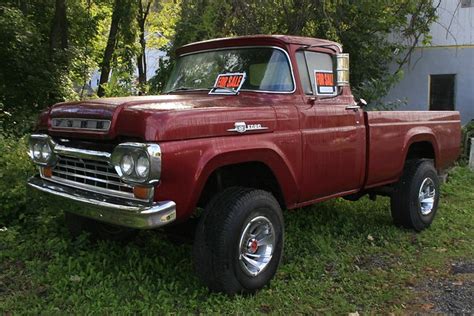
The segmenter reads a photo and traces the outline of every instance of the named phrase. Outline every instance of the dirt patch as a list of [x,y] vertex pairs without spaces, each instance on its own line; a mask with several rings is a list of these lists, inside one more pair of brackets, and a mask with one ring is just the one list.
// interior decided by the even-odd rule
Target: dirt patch
[[369,255],[365,256],[358,256],[354,258],[354,263],[357,268],[361,270],[371,271],[376,269],[383,270],[388,270],[397,265],[401,264],[396,256],[389,255]]
[[474,281],[472,280],[457,281],[447,280],[437,281],[431,283],[429,291],[431,291],[430,299],[433,305],[432,311],[446,313],[470,313],[474,312],[474,299],[473,295],[474,287]]
[[474,272],[474,261],[472,262],[465,262],[453,263],[451,266],[451,273],[454,274],[473,274]]
[[456,313],[470,314],[474,313],[474,262],[458,262],[451,265],[451,275],[445,278],[440,278],[430,277],[421,284],[415,287],[415,291],[417,295],[415,306],[425,312]]

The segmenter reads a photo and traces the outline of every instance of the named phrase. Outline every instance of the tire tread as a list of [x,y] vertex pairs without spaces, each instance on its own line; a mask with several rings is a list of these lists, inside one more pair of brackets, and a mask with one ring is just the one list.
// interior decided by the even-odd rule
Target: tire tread
[[229,236],[240,232],[231,231],[236,229],[236,223],[241,219],[243,211],[247,205],[256,199],[266,199],[279,209],[279,205],[275,198],[268,192],[249,188],[239,187],[231,187],[223,191],[217,195],[211,200],[206,208],[197,228],[193,250],[193,254],[195,269],[198,276],[208,287],[211,291],[224,292],[228,294],[243,293],[253,293],[256,289],[245,288],[235,277],[231,268],[232,263],[230,257],[227,257]]
[[[428,159],[420,159],[418,160],[412,160],[406,162],[402,176],[399,181],[394,187],[394,191],[391,197],[391,214],[395,225],[420,231],[430,226],[431,222],[424,223],[417,219],[417,215],[413,201],[409,198],[414,194],[413,190],[418,190],[413,185],[420,176],[420,172],[434,172],[437,177],[432,161]],[[432,216],[433,218],[436,211],[437,203],[436,204]],[[437,188],[438,192],[439,197],[439,188]],[[436,178],[434,181],[438,181]]]

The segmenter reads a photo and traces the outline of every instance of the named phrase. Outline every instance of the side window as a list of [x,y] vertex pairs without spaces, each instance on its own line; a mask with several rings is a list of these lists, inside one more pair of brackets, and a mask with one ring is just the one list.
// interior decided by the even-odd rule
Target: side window
[[308,70],[305,57],[305,53],[302,51],[297,51],[296,54],[297,65],[301,83],[305,94],[310,95],[314,94],[313,93],[312,84],[311,84]]
[[335,84],[334,75],[334,65],[332,57],[328,54],[306,51],[304,53],[310,76],[311,86],[313,88],[317,95],[326,96],[333,96],[337,94],[337,89]]

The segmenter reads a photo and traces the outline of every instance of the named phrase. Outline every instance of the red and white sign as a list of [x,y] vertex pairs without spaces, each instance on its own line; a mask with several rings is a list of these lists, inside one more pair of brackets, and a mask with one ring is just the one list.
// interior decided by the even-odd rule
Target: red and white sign
[[245,80],[246,74],[244,73],[226,73],[224,74],[219,74],[215,82],[214,86],[208,94],[237,94],[241,88]]
[[319,95],[335,95],[336,93],[336,88],[334,82],[334,73],[331,71],[318,70],[314,70],[314,80],[315,84],[316,92]]

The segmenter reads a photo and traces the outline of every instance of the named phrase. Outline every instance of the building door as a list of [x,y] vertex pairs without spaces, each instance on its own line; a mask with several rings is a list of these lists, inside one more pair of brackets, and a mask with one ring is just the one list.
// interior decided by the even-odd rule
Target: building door
[[455,74],[444,74],[442,75],[430,75],[430,84],[429,105],[429,109],[433,111],[447,111],[455,109]]

